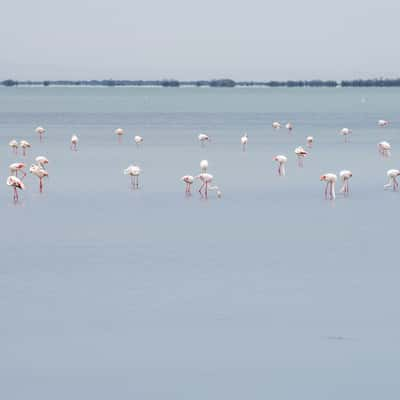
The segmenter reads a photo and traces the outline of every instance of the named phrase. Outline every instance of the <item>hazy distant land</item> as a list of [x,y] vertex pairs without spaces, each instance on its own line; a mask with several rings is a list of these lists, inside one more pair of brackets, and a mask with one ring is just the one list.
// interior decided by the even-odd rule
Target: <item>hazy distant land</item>
[[149,86],[172,87],[189,86],[202,87],[206,86],[211,87],[221,87],[225,88],[238,87],[267,86],[265,87],[400,87],[400,78],[396,79],[386,79],[381,78],[377,79],[367,79],[345,80],[340,81],[334,80],[312,80],[264,81],[235,81],[231,79],[198,80],[192,81],[181,81],[173,79],[153,80],[115,80],[111,79],[103,80],[55,80],[35,81],[29,80],[21,81],[9,79],[2,81],[1,84],[6,87],[12,87],[20,85],[27,86],[105,86],[109,87],[120,86]]

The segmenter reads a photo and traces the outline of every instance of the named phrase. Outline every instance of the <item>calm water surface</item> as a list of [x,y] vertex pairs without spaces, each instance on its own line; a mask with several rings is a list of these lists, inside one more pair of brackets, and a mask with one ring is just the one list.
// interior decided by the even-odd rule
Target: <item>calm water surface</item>
[[[398,316],[400,271],[398,261],[400,193],[383,192],[387,168],[400,168],[400,89],[356,89],[40,88],[0,88],[1,181],[0,192],[1,247],[0,288],[0,378],[2,398],[9,400],[132,399],[279,399],[395,399],[399,396],[400,324]],[[20,204],[13,205],[11,190],[5,184],[9,164],[17,159],[6,144],[13,138],[29,140],[33,146],[25,160],[29,165],[38,154],[48,156],[50,177],[45,183],[45,193],[39,196],[37,179],[28,175]],[[180,176],[197,173],[202,158],[209,159],[210,170],[223,193],[223,199],[186,198]],[[351,197],[325,202],[320,174],[352,169]],[[297,168],[293,150],[304,143],[307,135],[315,136],[315,145],[303,169]],[[122,170],[134,161],[142,167],[141,189],[133,192]],[[272,157],[279,153],[289,155],[286,178],[278,178]],[[393,143],[392,158],[385,160],[378,157],[376,144],[383,139]],[[270,125],[273,120],[290,121],[295,125],[291,135],[284,129],[274,133]],[[203,130],[212,137],[212,143],[201,149],[196,135]],[[79,152],[69,151],[69,139],[74,132],[80,136]],[[337,132],[344,126],[354,130],[347,146]],[[44,143],[40,143],[33,128],[42,124],[47,130]],[[246,130],[249,135],[248,152],[241,152],[240,137]],[[121,126],[127,131],[120,146],[112,131]],[[375,124],[380,117],[392,121],[388,129],[379,129]],[[132,141],[135,134],[143,135],[145,142],[138,150]]]

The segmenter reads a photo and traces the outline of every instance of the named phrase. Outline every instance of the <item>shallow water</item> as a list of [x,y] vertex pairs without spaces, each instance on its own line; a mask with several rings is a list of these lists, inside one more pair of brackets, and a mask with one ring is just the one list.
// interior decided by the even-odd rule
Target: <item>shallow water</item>
[[[19,88],[0,88],[0,133],[2,142],[0,203],[2,259],[0,274],[1,355],[0,360],[2,397],[8,399],[231,399],[360,399],[393,398],[400,388],[396,372],[400,357],[398,307],[399,300],[397,251],[399,194],[383,190],[387,168],[399,168],[399,89],[349,89],[63,88]],[[13,205],[11,190],[5,184],[8,165],[16,159],[6,144],[13,138],[26,139],[33,144],[25,161],[30,164],[36,155],[46,155],[50,160],[44,194],[38,195],[38,181],[28,175],[20,204]],[[187,199],[180,176],[197,173],[200,159],[209,159],[210,170],[224,195],[219,201],[212,192],[208,200],[201,199],[196,192]],[[351,197],[324,201],[321,173],[352,169]],[[302,169],[297,168],[293,148],[305,144],[305,136],[314,135],[315,144]],[[132,191],[122,170],[134,161],[143,168],[139,190]],[[287,177],[279,178],[272,157],[279,153],[288,155]],[[386,139],[394,146],[391,159],[379,158],[376,143]],[[291,136],[284,128],[275,133],[270,126],[273,120],[290,121],[295,125]],[[213,142],[201,149],[196,135],[203,130],[211,136]],[[77,154],[68,149],[72,132],[81,137]],[[241,152],[240,137],[245,130],[250,135],[247,152]],[[338,131],[346,126],[354,130],[347,145]],[[41,124],[48,130],[41,144],[33,128]],[[120,126],[127,131],[119,145],[113,131]],[[139,149],[133,144],[133,136],[140,133],[146,142]],[[391,126],[382,130],[375,125],[379,118],[391,120]]]

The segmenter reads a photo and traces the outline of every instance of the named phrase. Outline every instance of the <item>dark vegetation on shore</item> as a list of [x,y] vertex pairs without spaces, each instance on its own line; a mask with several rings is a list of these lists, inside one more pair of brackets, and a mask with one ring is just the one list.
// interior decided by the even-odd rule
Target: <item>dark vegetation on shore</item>
[[180,81],[172,79],[158,80],[115,80],[111,79],[105,80],[60,80],[52,81],[48,80],[42,81],[20,81],[8,79],[1,82],[2,86],[11,87],[20,85],[43,86],[104,86],[108,87],[123,86],[152,86],[169,87],[190,86],[203,87],[203,86],[227,88],[238,86],[239,87],[264,86],[269,87],[350,87],[400,87],[400,79],[363,79],[339,81],[333,80],[299,80],[277,81],[235,81],[231,79],[202,80],[192,81]]

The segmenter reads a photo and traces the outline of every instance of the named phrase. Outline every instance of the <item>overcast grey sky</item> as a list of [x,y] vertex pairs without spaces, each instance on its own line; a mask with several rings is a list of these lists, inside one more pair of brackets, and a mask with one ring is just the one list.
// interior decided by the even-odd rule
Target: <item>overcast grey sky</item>
[[286,79],[335,78],[339,79],[356,77],[399,76],[400,56],[398,49],[400,0],[316,0],[288,1],[248,0],[236,3],[232,0],[204,0],[200,1],[162,0],[21,0],[1,4],[2,18],[0,26],[0,79],[71,79],[108,78],[145,79],[166,78],[189,79],[231,77],[235,79]]

